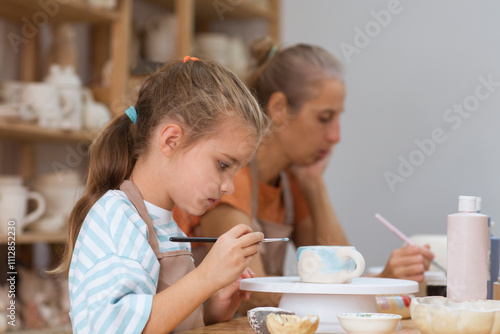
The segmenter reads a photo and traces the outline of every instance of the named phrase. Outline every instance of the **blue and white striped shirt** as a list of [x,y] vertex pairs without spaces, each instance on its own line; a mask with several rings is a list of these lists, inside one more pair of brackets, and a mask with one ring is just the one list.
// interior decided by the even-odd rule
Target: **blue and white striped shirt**
[[[74,333],[141,333],[147,322],[151,311],[153,296],[156,292],[160,265],[148,241],[147,226],[123,191],[110,190],[94,204],[85,219],[76,242],[69,271],[69,291],[71,304],[70,315]],[[190,248],[190,243],[169,242],[169,236],[185,236],[172,217],[172,212],[153,205],[145,201],[146,207],[153,222],[158,239],[161,252]]]

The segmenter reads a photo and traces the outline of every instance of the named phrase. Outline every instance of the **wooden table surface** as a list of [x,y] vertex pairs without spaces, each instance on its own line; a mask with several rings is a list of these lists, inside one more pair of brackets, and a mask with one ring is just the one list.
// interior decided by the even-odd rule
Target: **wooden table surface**
[[[228,322],[221,323],[192,330],[184,331],[179,333],[188,334],[200,334],[205,333],[218,334],[216,333],[224,334],[231,333],[252,334],[254,333],[250,326],[246,317],[241,317],[243,318],[234,319]],[[401,321],[403,329],[395,331],[392,333],[401,334],[420,334],[420,331],[417,330],[411,319]]]

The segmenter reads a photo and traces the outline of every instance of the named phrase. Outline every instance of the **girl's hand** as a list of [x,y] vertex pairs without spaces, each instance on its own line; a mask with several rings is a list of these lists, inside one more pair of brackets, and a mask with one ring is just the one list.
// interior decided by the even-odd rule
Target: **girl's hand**
[[201,277],[209,281],[216,291],[236,281],[250,263],[257,255],[260,248],[260,243],[264,237],[261,232],[252,232],[250,227],[243,224],[239,224],[220,236],[210,251],[197,269],[201,271]]
[[312,185],[316,181],[322,181],[322,177],[331,156],[331,151],[328,155],[320,159],[309,165],[304,166],[292,165],[291,170],[293,174],[294,174],[301,189],[306,190],[308,186]]
[[415,245],[411,245],[393,251],[383,271],[379,276],[381,277],[407,279],[422,282],[424,279],[424,272],[428,270],[431,262],[435,255],[428,249],[430,249],[429,245],[422,247]]
[[248,300],[250,296],[250,292],[240,290],[239,287],[241,279],[246,278],[255,277],[255,275],[250,268],[246,268],[238,279],[234,282],[218,291],[206,302],[204,315],[206,324],[210,324],[219,322],[228,321],[233,318],[242,300]]

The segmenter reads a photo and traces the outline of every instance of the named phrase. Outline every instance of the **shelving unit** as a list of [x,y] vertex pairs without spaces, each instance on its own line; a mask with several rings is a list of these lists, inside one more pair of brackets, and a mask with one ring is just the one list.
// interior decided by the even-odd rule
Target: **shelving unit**
[[[27,27],[32,26],[38,29],[39,25],[69,22],[74,23],[87,23],[92,25],[93,34],[92,61],[94,68],[101,70],[107,60],[111,59],[113,66],[111,77],[112,86],[108,87],[94,86],[92,90],[97,100],[106,103],[114,115],[118,112],[117,105],[125,93],[128,76],[128,60],[130,37],[130,28],[132,0],[117,0],[117,9],[113,10],[92,7],[86,1],[78,0],[72,0],[45,2],[37,0],[3,0],[0,9],[0,17]],[[39,80],[37,67],[39,54],[38,39],[38,30],[30,36],[17,36],[22,39],[21,64],[21,77],[22,81],[35,81]],[[40,4],[50,2],[51,6],[45,7]]]
[[[16,235],[15,239],[16,245],[26,244],[41,243],[65,243],[67,238],[67,233],[65,232],[51,233],[43,232],[25,232],[19,235]],[[0,245],[6,245],[8,240],[6,235],[0,235]]]
[[250,0],[241,0],[233,5],[227,1],[221,1],[227,10],[221,11],[217,1],[211,0],[147,0],[147,1],[164,7],[176,13],[178,20],[178,30],[179,32],[177,50],[177,56],[180,58],[188,54],[190,51],[193,40],[195,23],[204,21],[229,19],[246,20],[260,18],[269,21],[269,35],[276,40],[279,40],[279,0],[269,0],[269,9],[264,9],[256,5]]
[[[268,35],[276,41],[280,40],[280,26],[279,22],[280,4],[280,0],[269,0],[269,4],[268,8],[263,8],[251,0],[228,1],[226,0],[141,0],[164,8],[176,14],[179,34],[177,40],[177,49],[176,54],[178,59],[182,59],[185,55],[190,55],[195,35],[195,27],[197,26],[201,31],[206,32],[211,21],[220,20],[235,20],[244,21],[256,19],[262,19],[268,22]],[[131,75],[129,83],[129,88],[134,87],[141,83],[147,75]]]
[[[91,89],[96,100],[107,104],[114,116],[124,113],[124,107],[134,100],[132,85],[138,86],[148,75],[130,76],[129,58],[132,22],[132,0],[117,0],[117,9],[111,10],[91,7],[86,0],[56,0],[48,2],[37,0],[0,0],[0,17],[21,25],[31,22],[38,29],[39,24],[57,24],[69,22],[90,24],[92,45],[91,49],[91,61],[94,71],[100,71],[109,59],[113,62],[109,88],[98,84],[91,84]],[[37,143],[90,143],[98,133],[90,131],[71,131],[43,128],[34,124],[0,121],[0,142],[18,142],[20,147],[18,172],[25,180],[36,176]],[[177,57],[181,58],[191,52],[196,27],[201,31],[206,31],[210,21],[222,19],[216,9],[217,0],[140,0],[150,2],[173,11],[177,15],[178,29]],[[279,0],[269,0],[269,9],[264,9],[256,5],[250,0],[231,1],[227,0],[219,0],[233,8],[223,12],[223,20],[243,20],[262,19],[268,22],[268,35],[279,41]],[[40,80],[37,66],[39,57],[38,32],[31,36],[19,36],[25,39],[20,45],[21,80],[27,82]],[[67,236],[66,232],[55,233],[39,232],[25,232],[16,236],[16,245],[22,245],[30,249],[29,245],[36,243],[65,243]],[[55,328],[38,331],[26,330],[21,333],[56,333]],[[6,247],[7,235],[0,235],[0,247]],[[57,8],[44,8],[41,3],[57,4]],[[67,332],[66,327],[57,332]]]
[[[86,3],[78,0],[66,0],[63,2],[56,1],[51,3],[52,7],[48,8],[41,7],[38,0],[2,0],[2,5],[0,8],[0,16],[19,23],[23,18],[32,19],[35,14],[40,15],[44,15],[41,13],[46,13],[50,18],[50,23],[71,22],[107,23],[119,20],[119,13],[115,11],[93,7]],[[57,7],[52,4],[56,3]]]
[[79,131],[69,131],[57,129],[44,128],[33,124],[19,123],[15,123],[0,121],[0,140],[17,140],[25,142],[37,142],[41,141],[48,142],[91,142],[92,140],[97,134],[96,132],[87,130]]
[[[74,0],[43,2],[36,0],[3,0],[0,9],[0,17],[25,26],[32,25],[37,29],[44,23],[55,24],[66,22],[80,22],[92,24],[93,35],[92,60],[95,68],[101,69],[107,60],[111,59],[113,66],[111,77],[112,86],[108,87],[96,86],[91,87],[97,101],[106,103],[113,114],[117,114],[120,99],[125,95],[128,78],[128,60],[130,33],[131,11],[131,0],[117,0],[117,9],[113,10],[92,7],[86,1]],[[20,165],[20,174],[26,178],[33,176],[35,169],[33,165],[35,152],[34,143],[39,141],[50,142],[90,142],[97,134],[89,131],[77,132],[43,128],[36,125],[0,122],[0,140],[16,140],[23,144]],[[31,36],[18,36],[23,39],[20,57],[21,61],[21,80],[29,82],[39,80],[37,66],[39,53],[37,31]]]
[[[106,103],[112,112],[116,115],[120,99],[124,96],[128,79],[128,61],[132,0],[117,0],[117,7],[113,10],[93,7],[88,2],[80,0],[72,0],[44,2],[37,0],[2,0],[0,7],[0,17],[22,26],[21,35],[16,37],[23,39],[20,44],[21,80],[26,82],[39,81],[37,64],[39,59],[38,32],[39,26],[47,23],[56,25],[64,22],[75,23],[89,23],[92,28],[92,64],[95,69],[101,69],[109,58],[113,63],[111,78],[112,85],[108,87],[96,85],[91,87],[96,100]],[[0,141],[19,143],[20,151],[18,173],[26,180],[36,175],[36,167],[37,143],[84,143],[89,144],[98,134],[94,131],[85,130],[79,131],[69,131],[45,128],[29,123],[0,121]],[[52,243],[64,243],[67,237],[66,233],[26,232],[16,236],[16,244],[30,244],[39,242]],[[29,27],[37,29],[32,34],[23,35]],[[4,234],[0,239],[0,245],[7,243],[7,238]]]
[[[180,1],[182,2],[193,2],[193,7],[195,11],[193,16],[199,19],[221,19],[221,13],[223,13],[223,19],[245,19],[264,18],[270,20],[275,20],[277,12],[275,7],[272,6],[278,1],[270,1],[270,8],[262,8],[250,0],[230,1],[197,0]],[[179,5],[175,0],[146,0],[149,2],[166,8],[172,11],[175,11]]]

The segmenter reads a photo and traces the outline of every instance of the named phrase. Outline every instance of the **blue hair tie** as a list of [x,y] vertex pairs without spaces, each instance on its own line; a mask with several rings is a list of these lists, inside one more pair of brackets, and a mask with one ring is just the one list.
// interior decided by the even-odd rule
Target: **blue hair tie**
[[136,124],[137,120],[137,114],[136,110],[134,106],[130,106],[125,112],[132,122],[134,124]]
[[267,61],[268,61],[272,59],[276,54],[278,51],[278,47],[275,45],[274,45],[269,52],[267,56],[266,62]]

